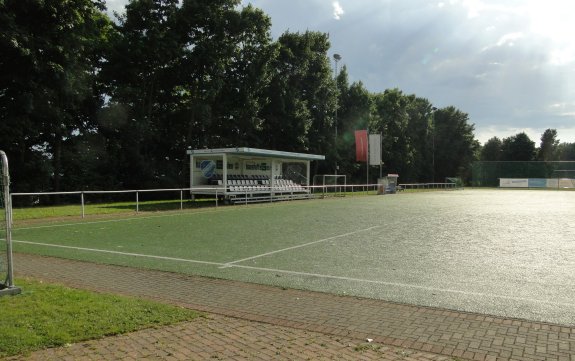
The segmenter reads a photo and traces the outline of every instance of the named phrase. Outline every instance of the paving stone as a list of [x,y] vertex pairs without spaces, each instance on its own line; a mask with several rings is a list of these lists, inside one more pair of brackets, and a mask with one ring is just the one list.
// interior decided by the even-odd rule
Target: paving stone
[[[218,359],[231,360],[410,360],[420,361],[471,360],[508,360],[514,358],[529,360],[575,360],[575,327],[548,324],[447,310],[399,304],[383,301],[272,287],[260,285],[164,272],[98,264],[24,254],[15,254],[15,277],[28,277],[101,292],[124,294],[166,302],[206,312],[208,317],[185,323],[75,344],[69,347],[39,351],[27,356],[14,357],[9,360],[90,360],[94,359],[123,360],[131,359],[192,360]],[[366,342],[367,337],[377,342]]]

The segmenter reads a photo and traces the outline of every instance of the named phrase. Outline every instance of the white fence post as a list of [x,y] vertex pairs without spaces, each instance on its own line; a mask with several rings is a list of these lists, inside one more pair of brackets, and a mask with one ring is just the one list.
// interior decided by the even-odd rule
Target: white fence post
[[81,195],[81,212],[82,218],[85,218],[85,204],[84,193],[82,190]]

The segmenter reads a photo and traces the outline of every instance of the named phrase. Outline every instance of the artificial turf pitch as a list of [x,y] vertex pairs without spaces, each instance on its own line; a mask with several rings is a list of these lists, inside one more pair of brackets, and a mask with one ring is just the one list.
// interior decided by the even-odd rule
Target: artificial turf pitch
[[351,197],[205,209],[175,213],[160,213],[129,218],[55,223],[40,225],[16,227],[13,233],[15,251],[192,274],[288,287],[383,299],[400,302],[567,324],[575,324],[575,227],[572,221],[575,215],[575,192],[500,190],[464,190],[382,196]]

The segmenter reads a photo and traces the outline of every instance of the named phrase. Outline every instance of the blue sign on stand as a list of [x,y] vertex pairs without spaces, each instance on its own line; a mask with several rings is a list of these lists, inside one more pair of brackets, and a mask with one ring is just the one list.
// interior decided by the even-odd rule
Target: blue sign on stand
[[531,178],[529,179],[528,180],[528,187],[531,188],[546,188],[547,186],[547,181],[546,179],[536,178]]
[[216,163],[212,160],[202,160],[200,164],[200,168],[203,176],[206,178],[211,178],[215,173],[216,167]]

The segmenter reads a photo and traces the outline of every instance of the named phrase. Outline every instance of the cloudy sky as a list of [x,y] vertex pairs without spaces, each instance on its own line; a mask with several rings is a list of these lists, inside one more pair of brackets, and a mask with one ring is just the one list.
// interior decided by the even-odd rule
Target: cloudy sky
[[[570,0],[303,0],[242,0],[243,5],[251,4],[265,11],[272,19],[272,35],[274,39],[287,30],[292,32],[310,30],[329,33],[332,45],[331,56],[335,53],[342,55],[341,65],[346,64],[351,81],[362,81],[371,92],[381,92],[389,88],[399,88],[405,93],[427,98],[437,107],[454,106],[469,114],[471,122],[475,124],[477,139],[484,142],[493,136],[506,137],[525,131],[538,145],[541,133],[548,128],[556,128],[560,141],[575,142],[575,23],[575,2]],[[108,0],[108,9],[120,9],[127,0]]]

